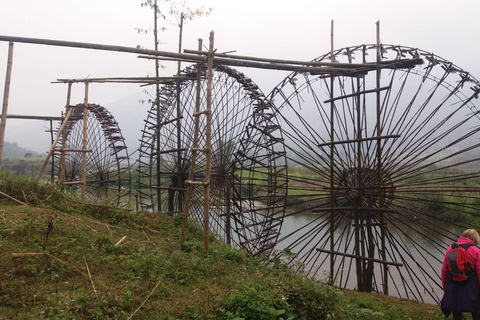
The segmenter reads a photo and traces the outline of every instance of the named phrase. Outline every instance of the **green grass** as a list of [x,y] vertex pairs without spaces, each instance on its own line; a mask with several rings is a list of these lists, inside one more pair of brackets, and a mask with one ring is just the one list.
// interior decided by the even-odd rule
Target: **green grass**
[[[282,265],[267,266],[211,237],[208,255],[204,254],[202,229],[190,224],[185,244],[181,249],[178,242],[181,217],[174,218],[160,213],[141,215],[126,211],[72,201],[62,193],[51,186],[40,186],[31,180],[3,176],[0,190],[30,204],[24,207],[2,198],[0,204],[0,319],[245,319],[392,319],[441,319],[438,307],[374,294],[363,294],[340,290],[314,280],[305,280]],[[32,253],[37,255],[15,257],[23,253]],[[120,244],[116,245],[122,237],[127,237]]]

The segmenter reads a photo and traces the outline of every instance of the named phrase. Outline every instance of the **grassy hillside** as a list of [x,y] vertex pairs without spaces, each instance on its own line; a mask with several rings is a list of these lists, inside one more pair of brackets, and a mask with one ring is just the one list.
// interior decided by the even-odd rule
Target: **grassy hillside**
[[0,319],[243,319],[442,319],[438,307],[376,294],[361,294],[350,291],[343,292],[333,287],[292,274],[285,266],[268,267],[236,250],[230,248],[212,237],[208,256],[203,253],[202,230],[191,225],[183,249],[178,246],[179,220],[160,213],[144,215],[88,204],[81,204],[49,186],[40,186],[28,179],[3,176],[0,190],[29,205],[24,206],[0,195]]

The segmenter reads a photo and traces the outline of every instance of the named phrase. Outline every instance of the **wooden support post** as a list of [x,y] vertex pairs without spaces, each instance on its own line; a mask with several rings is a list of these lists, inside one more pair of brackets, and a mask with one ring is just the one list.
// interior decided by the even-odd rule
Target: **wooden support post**
[[[377,142],[377,170],[378,186],[379,208],[384,209],[383,185],[383,181],[382,149],[382,140],[378,139]],[[376,77],[376,88],[379,89],[381,85],[381,70],[380,63],[382,58],[381,55],[380,28],[380,21],[377,21],[376,26],[376,35],[377,53],[376,60],[377,64]],[[386,226],[384,222],[384,212],[380,212],[379,216],[381,232],[381,250],[382,260],[386,261]],[[376,110],[377,120],[376,125],[377,137],[382,136],[381,119],[381,91],[379,90],[376,94]],[[388,295],[388,265],[383,263],[383,293]]]
[[[55,177],[54,157],[52,155],[51,160],[51,170],[50,175],[51,173],[50,179],[52,184],[54,183]],[[54,139],[53,128],[53,120],[51,119],[49,120],[50,126],[50,131],[51,141],[53,144]]]
[[209,40],[209,54],[208,58],[207,81],[207,105],[206,126],[206,157],[205,180],[209,182],[204,187],[204,246],[205,254],[208,254],[209,246],[209,219],[210,197],[210,177],[211,171],[212,149],[211,141],[212,123],[212,93],[213,71],[214,40],[214,32],[211,30]]
[[[85,82],[85,92],[83,112],[83,132],[82,147],[85,151],[87,148],[87,140],[88,118],[88,96],[89,82]],[[81,198],[83,200],[85,200],[86,192],[86,157],[87,153],[83,150],[82,157],[82,179],[83,185],[82,183]]]
[[[180,247],[183,247],[184,242],[188,223],[190,203],[194,185],[192,184],[187,184],[186,196],[184,209],[183,214],[183,218],[181,231],[180,236]],[[189,180],[193,182],[195,175],[195,168],[196,160],[198,149],[198,141],[200,120],[198,116],[196,118],[195,116],[194,133],[192,151],[191,162],[189,174]],[[196,94],[195,113],[193,114],[200,112],[201,90],[201,77],[202,63],[198,63],[196,67],[197,68],[196,89]],[[198,46],[199,50],[202,50],[203,43],[202,39],[198,39]]]
[[[334,98],[334,88],[335,80],[333,76],[331,76],[330,81],[330,99],[332,100],[330,104],[330,141],[332,144],[330,147],[330,164],[329,162],[330,170],[330,208],[334,208],[334,148],[335,150],[334,140],[335,136],[334,131],[334,127],[335,105],[333,98]],[[333,209],[330,213],[330,251],[333,252],[335,251],[334,244],[334,231],[335,227],[334,218],[334,213]],[[334,283],[334,273],[335,257],[332,252],[330,255],[330,266],[329,283],[332,284]],[[331,24],[331,63],[335,62],[334,49],[334,22],[332,19]]]
[[[66,154],[65,152],[67,136],[67,131],[65,126],[65,129],[59,133],[62,137],[62,147],[60,163],[60,182],[61,186],[65,181],[66,175]],[[71,96],[72,84],[70,81],[68,84],[67,94],[67,98],[65,110],[65,114],[68,114],[70,109],[70,102]],[[65,121],[65,119],[62,120]]]
[[231,213],[232,193],[232,189],[234,177],[234,168],[231,168],[231,170],[228,174],[229,176],[228,183],[226,187],[226,193],[225,197],[226,205],[225,228],[226,236],[226,241],[228,245],[231,245]]
[[[356,136],[357,142],[356,146],[357,164],[357,173],[356,188],[364,188],[362,174],[362,142],[361,99],[362,83],[361,78],[357,78],[357,91],[358,93],[355,99],[356,129]],[[363,214],[356,209],[354,213],[355,225],[355,255],[361,258],[356,258],[356,262],[357,290],[362,292],[365,291],[364,274],[364,261],[361,259],[365,256],[361,253],[364,252],[363,247],[363,241],[361,241],[361,232],[363,229]],[[362,206],[362,199],[358,199],[355,204],[355,206]]]
[[[160,141],[160,123],[163,117],[162,118],[160,107],[160,87],[158,81],[155,86],[156,93],[155,98],[157,122],[156,124],[156,128],[153,133],[156,135],[155,142],[155,147],[157,151],[156,158],[156,185],[159,186],[161,185],[161,156],[159,151],[161,146]],[[155,0],[154,3],[154,46],[155,50],[158,50],[158,11],[157,0]],[[158,211],[160,211],[162,203],[161,194],[161,190],[157,188],[156,193],[157,199]],[[159,61],[155,59],[155,74],[158,79],[159,76],[159,67],[160,69]],[[155,204],[152,200],[152,210],[155,211]]]
[[0,127],[0,170],[1,168],[1,164],[3,152],[4,140],[6,125],[6,121],[8,109],[9,94],[10,88],[11,77],[13,61],[13,55],[14,43],[9,41],[9,46],[7,62],[7,66],[5,83],[4,92],[2,112]]

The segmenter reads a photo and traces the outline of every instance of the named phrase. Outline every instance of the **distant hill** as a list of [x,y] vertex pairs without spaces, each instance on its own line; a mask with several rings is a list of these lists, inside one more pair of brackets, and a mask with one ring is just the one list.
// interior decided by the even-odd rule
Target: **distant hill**
[[12,143],[8,142],[4,142],[3,152],[2,156],[5,157],[11,157],[20,158],[29,157],[29,153],[31,157],[41,157],[40,153],[27,149],[21,147],[15,142]]

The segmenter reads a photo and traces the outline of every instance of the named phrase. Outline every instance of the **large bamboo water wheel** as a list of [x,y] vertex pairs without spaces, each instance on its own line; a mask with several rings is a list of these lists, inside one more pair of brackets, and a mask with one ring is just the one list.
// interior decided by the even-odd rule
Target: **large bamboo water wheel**
[[[213,71],[212,102],[212,148],[210,230],[218,237],[233,245],[243,248],[253,255],[259,255],[272,249],[278,235],[284,209],[286,188],[285,176],[280,174],[286,170],[283,143],[271,104],[253,81],[242,73],[228,67],[216,66]],[[158,210],[175,215],[182,212],[185,200],[185,181],[189,174],[194,134],[197,75],[198,70],[194,66],[185,68],[182,73],[188,79],[161,87],[161,97],[158,105],[153,105],[146,119],[140,146],[138,191],[141,207],[145,210]],[[195,189],[192,197],[189,215],[194,223],[203,224],[203,190]],[[206,158],[204,153],[197,155],[195,170],[195,180],[201,180],[205,173]],[[205,105],[207,87],[206,70],[201,70],[200,103]],[[199,132],[199,145],[205,145],[205,123],[201,122]]]
[[[131,182],[129,158],[126,145],[119,126],[112,115],[106,108],[96,104],[89,104],[87,108],[87,149],[92,151],[86,153],[86,197],[91,200],[100,203],[123,207],[127,206],[130,200]],[[74,194],[80,194],[81,184],[68,184],[74,182],[82,181],[82,152],[72,150],[83,150],[83,131],[84,127],[83,114],[84,104],[73,105],[74,110],[66,128],[67,132],[65,142],[61,138],[58,144],[69,150],[65,154],[65,187]],[[56,180],[60,181],[61,169],[61,152],[57,150],[54,154],[54,164],[53,168]]]
[[377,291],[423,301],[438,301],[441,296],[440,268],[446,249],[465,228],[479,226],[480,182],[480,127],[478,103],[480,83],[466,71],[439,56],[416,48],[394,45],[360,45],[339,49],[314,59],[319,62],[336,62],[339,68],[357,63],[371,63],[374,67],[370,72],[354,72],[339,77],[294,72],[275,88],[268,99],[275,99],[275,111],[280,123],[287,153],[289,186],[287,211],[276,251],[271,258],[279,258],[308,275],[326,279],[340,286],[365,291]]

